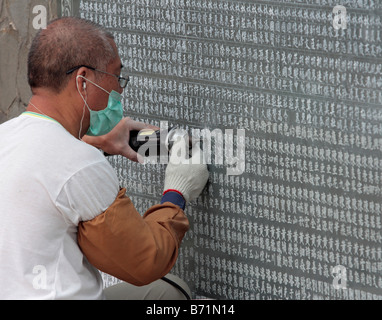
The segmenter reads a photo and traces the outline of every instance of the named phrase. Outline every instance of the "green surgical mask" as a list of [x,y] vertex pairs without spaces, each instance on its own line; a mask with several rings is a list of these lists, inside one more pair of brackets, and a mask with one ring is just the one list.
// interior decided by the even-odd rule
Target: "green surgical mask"
[[123,116],[123,107],[121,102],[122,98],[121,94],[113,90],[110,93],[100,86],[82,76],[76,76],[82,78],[109,94],[109,98],[107,107],[103,110],[97,111],[91,110],[82,95],[78,88],[78,81],[77,84],[77,88],[88,109],[90,113],[90,125],[88,130],[86,134],[90,136],[100,136],[104,135],[108,133],[122,120]]

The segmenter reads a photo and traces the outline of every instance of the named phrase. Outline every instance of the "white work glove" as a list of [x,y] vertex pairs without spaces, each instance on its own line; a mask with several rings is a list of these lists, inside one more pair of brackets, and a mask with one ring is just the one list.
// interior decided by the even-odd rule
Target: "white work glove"
[[187,159],[186,153],[188,152],[188,142],[184,139],[179,139],[174,145],[172,149],[169,163],[166,170],[164,187],[164,191],[175,190],[181,193],[186,201],[187,202],[193,201],[200,195],[208,180],[209,176],[208,170],[203,157],[203,153],[200,147],[200,143],[193,146],[192,153],[192,158]]

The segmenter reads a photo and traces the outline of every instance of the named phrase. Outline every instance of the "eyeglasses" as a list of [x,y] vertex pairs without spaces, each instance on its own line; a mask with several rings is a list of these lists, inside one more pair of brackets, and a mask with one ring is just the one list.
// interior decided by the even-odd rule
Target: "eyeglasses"
[[117,75],[113,74],[97,69],[90,66],[85,65],[82,65],[75,67],[66,72],[67,76],[68,75],[72,73],[76,70],[82,67],[83,67],[96,71],[113,76],[117,78],[120,86],[122,88],[126,88],[126,87],[130,80],[130,77],[125,78]]

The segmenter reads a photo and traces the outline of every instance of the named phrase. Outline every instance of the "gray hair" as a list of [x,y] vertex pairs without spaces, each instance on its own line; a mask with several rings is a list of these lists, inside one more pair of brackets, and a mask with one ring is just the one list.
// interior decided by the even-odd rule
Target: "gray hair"
[[118,54],[113,47],[111,42],[114,38],[112,34],[107,31],[101,26],[93,22],[79,18],[69,17],[55,19],[49,23],[47,28],[39,31],[32,42],[28,57],[28,81],[32,91],[36,88],[48,88],[57,93],[61,92],[69,82],[70,76],[65,73],[76,66],[87,65],[99,69],[104,70],[110,62],[116,58]]

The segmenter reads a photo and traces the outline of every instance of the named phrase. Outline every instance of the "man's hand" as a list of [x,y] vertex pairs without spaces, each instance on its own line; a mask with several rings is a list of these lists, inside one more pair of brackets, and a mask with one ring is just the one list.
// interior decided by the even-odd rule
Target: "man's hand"
[[85,142],[97,148],[101,149],[105,152],[111,155],[121,155],[135,162],[139,162],[143,163],[143,158],[137,153],[129,147],[130,131],[134,130],[139,131],[145,129],[151,129],[156,130],[160,129],[160,128],[140,122],[135,121],[127,117],[122,119],[116,127],[112,131],[105,135],[97,137],[91,136],[85,136],[81,139]]

